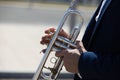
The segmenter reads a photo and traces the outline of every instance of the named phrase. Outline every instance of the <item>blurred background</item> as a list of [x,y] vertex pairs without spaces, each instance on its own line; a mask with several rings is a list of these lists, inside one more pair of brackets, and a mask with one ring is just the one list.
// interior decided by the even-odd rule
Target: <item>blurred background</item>
[[[68,8],[71,0],[0,0],[0,80],[17,80],[21,79],[22,80],[31,80],[33,75],[35,72],[43,56],[44,55],[39,52],[47,46],[40,45],[40,40],[42,36],[43,34],[44,36],[44,30],[49,27],[57,27],[59,24],[59,22],[62,17],[64,13]],[[84,23],[80,34],[78,38],[80,40],[81,40],[85,30],[92,16],[101,0],[80,0],[80,1],[77,8],[81,13],[84,19]],[[66,80],[72,80],[72,74],[68,73],[64,68],[61,72],[61,80],[65,79]],[[66,27],[66,30],[70,30],[70,27]]]

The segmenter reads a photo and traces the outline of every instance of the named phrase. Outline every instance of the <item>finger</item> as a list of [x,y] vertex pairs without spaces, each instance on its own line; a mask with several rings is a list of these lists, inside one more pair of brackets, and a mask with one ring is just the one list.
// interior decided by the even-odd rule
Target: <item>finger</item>
[[47,44],[51,41],[49,40],[44,40],[40,41],[40,44],[45,45],[43,44]]
[[41,53],[45,53],[46,49],[43,49],[39,52]]
[[48,34],[50,35],[46,35],[42,37],[43,41],[45,39],[51,39],[52,37],[52,35]]
[[55,32],[55,28],[52,27],[45,30],[46,35],[47,34],[50,34],[50,32],[54,33]]
[[75,42],[77,43],[77,47],[81,53],[84,52],[88,51],[84,48],[84,47],[83,43],[80,41]]
[[67,50],[63,50],[61,51],[57,51],[55,54],[56,57],[60,57],[65,56],[66,52],[67,53],[69,52]]
[[80,41],[76,41],[76,44],[78,49],[81,48]]
[[49,42],[52,37],[52,35],[46,35],[44,36],[43,36],[40,42],[41,44],[45,44],[49,43]]

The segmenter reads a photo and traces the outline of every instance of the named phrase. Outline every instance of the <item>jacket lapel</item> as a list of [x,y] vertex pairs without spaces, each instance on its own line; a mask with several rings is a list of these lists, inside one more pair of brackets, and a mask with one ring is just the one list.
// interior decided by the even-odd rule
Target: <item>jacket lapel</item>
[[101,20],[103,15],[104,15],[105,12],[112,0],[107,0],[107,3],[106,1],[105,6],[103,6],[102,10],[98,19],[98,20],[95,25],[95,28],[94,28],[89,41],[88,44],[88,48],[89,48],[95,34],[95,33],[99,26],[98,26]]

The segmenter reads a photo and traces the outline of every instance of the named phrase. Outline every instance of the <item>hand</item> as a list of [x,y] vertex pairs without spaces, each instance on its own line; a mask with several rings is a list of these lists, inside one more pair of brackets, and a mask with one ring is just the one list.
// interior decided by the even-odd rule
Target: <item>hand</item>
[[[45,34],[42,38],[40,42],[40,43],[44,45],[44,44],[48,44],[50,40],[52,37],[52,35],[55,33],[56,29],[52,27],[50,28],[49,28],[45,30]],[[64,37],[69,38],[69,36],[62,28],[59,33],[59,36],[63,36]],[[51,34],[52,32],[53,34]]]
[[78,40],[77,44],[77,48],[75,49],[68,49],[56,52],[56,56],[58,57],[62,57],[63,56],[64,65],[67,71],[74,73],[79,73],[78,66],[79,60],[81,53],[86,52],[86,50],[83,45],[81,41],[80,43]]
[[78,49],[70,49],[72,50],[66,49],[68,50],[64,50],[56,52],[56,56],[58,57],[62,57],[63,56],[64,65],[66,69],[68,72],[76,73],[80,72],[78,70],[78,65],[80,54]]

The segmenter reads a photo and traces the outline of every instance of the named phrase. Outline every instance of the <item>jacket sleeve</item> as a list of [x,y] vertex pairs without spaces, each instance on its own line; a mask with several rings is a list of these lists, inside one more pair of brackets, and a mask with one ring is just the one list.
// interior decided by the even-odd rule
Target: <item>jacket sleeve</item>
[[[82,54],[81,55],[79,61],[79,66],[78,64],[79,71],[81,75],[85,80],[89,79],[91,80],[92,78],[92,80],[100,78],[98,79],[102,80],[106,80],[104,79],[109,80],[107,79],[112,80],[110,79],[114,80],[120,76],[119,73],[120,75],[119,71],[120,73],[120,54],[104,54],[104,55],[93,53],[95,52],[86,52]],[[115,79],[112,79],[113,78]]]

